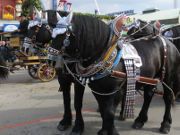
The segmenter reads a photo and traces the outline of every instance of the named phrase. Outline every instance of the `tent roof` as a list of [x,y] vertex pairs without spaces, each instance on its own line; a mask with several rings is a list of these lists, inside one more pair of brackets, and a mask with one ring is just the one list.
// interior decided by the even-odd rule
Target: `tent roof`
[[130,18],[140,19],[148,21],[162,20],[166,20],[170,19],[179,18],[180,10],[180,9],[172,9],[170,10],[166,10],[158,11],[151,13],[142,14],[138,14],[130,16]]

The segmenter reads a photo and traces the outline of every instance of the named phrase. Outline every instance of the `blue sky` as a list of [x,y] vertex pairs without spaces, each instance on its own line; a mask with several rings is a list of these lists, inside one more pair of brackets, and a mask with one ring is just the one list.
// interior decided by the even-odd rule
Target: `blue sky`
[[[161,10],[172,9],[174,5],[173,2],[175,0],[97,0],[101,14],[104,14],[118,11],[122,11],[127,10],[134,9],[135,12],[138,13],[145,9],[150,8],[157,8]],[[70,0],[68,1],[72,3],[72,10],[75,11],[81,12],[94,13],[94,11],[96,8],[94,1],[95,0]],[[177,0],[177,8],[180,8],[180,0]]]

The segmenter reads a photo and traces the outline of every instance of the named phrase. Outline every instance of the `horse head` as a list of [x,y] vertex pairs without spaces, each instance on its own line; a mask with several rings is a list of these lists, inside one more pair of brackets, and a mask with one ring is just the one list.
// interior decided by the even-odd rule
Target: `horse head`
[[55,28],[53,29],[52,36],[53,39],[52,44],[52,48],[63,51],[65,51],[65,47],[66,49],[67,50],[72,42],[75,38],[73,32],[73,31],[71,22],[73,15],[72,11],[68,16],[62,17],[57,13],[57,19],[58,21]]
[[128,29],[127,35],[128,35],[132,38],[136,38],[134,39],[140,38],[145,36],[154,35],[154,29],[153,25],[148,22],[138,19],[139,20],[137,20],[133,23],[130,25],[128,27],[127,25]]
[[[96,59],[96,56],[100,58],[100,55],[103,51],[105,47],[107,48],[108,41],[110,36],[110,27],[102,21],[95,17],[94,17],[83,15],[74,14],[74,16],[71,12],[67,17],[62,17],[58,14],[57,13],[58,20],[58,24],[57,22],[56,28],[53,29],[53,32],[52,36],[53,38],[51,47],[55,49],[60,51],[60,53],[67,54],[73,58],[75,58],[81,61],[92,61]],[[95,52],[94,48],[96,48]]]

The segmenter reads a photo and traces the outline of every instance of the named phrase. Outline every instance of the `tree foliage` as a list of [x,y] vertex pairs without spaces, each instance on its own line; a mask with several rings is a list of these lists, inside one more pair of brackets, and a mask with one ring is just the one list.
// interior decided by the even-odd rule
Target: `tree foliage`
[[33,7],[35,7],[40,10],[42,7],[41,8],[41,4],[40,0],[25,0],[22,5],[22,13],[25,15],[30,15],[32,13]]

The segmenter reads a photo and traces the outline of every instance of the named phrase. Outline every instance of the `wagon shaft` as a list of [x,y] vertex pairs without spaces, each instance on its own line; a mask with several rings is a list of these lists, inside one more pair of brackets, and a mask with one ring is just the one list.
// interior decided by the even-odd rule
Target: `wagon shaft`
[[[147,77],[140,76],[137,81],[141,83],[143,83],[152,85],[156,85],[161,81],[159,79],[155,79]],[[126,73],[121,72],[117,71],[112,71],[112,74],[110,74],[114,77],[121,78],[126,78]]]

